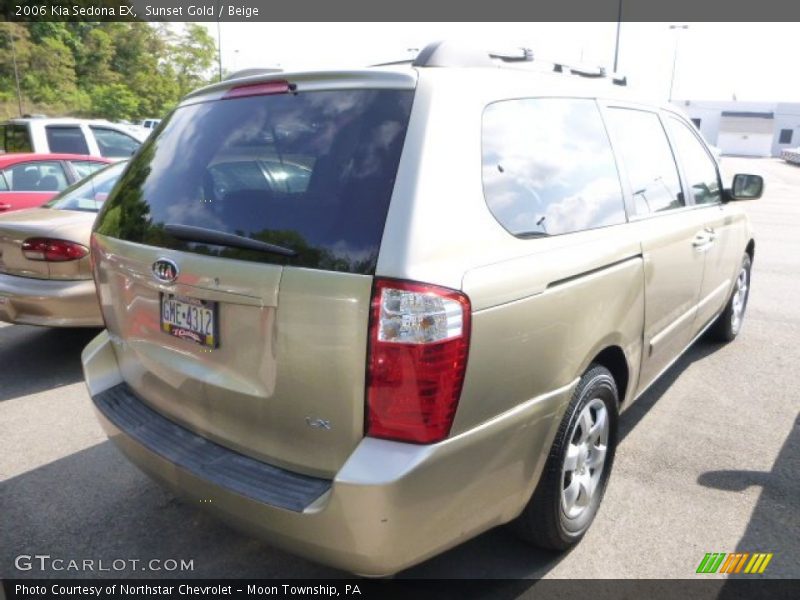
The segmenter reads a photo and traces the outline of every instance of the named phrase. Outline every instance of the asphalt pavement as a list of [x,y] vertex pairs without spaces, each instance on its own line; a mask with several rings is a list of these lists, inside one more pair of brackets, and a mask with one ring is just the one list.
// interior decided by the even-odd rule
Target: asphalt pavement
[[[403,577],[460,578],[594,577],[611,578],[691,578],[706,552],[773,552],[765,577],[800,577],[800,463],[800,327],[800,168],[775,159],[723,158],[721,165],[728,176],[737,171],[764,174],[768,186],[764,199],[747,203],[757,236],[751,294],[743,331],[734,344],[718,345],[699,340],[621,419],[621,439],[611,481],[598,517],[583,542],[566,556],[534,550],[500,527],[399,575]],[[122,457],[95,421],[80,370],[80,350],[98,332],[86,330],[57,330],[0,325],[0,577],[79,577],[84,576],[301,578],[348,576],[280,551],[232,529],[159,488]],[[51,559],[64,559],[54,566],[68,568],[70,560],[93,560],[93,570],[55,570]],[[192,570],[167,571],[172,561],[192,561]],[[24,556],[49,555],[44,567]],[[162,570],[139,570],[155,558]],[[98,571],[100,560],[107,567],[124,565],[120,570]]]

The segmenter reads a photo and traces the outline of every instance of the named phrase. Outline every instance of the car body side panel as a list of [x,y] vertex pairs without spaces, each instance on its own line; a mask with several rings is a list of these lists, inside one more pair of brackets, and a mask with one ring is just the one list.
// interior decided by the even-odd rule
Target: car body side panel
[[[476,311],[473,316],[471,347],[464,387],[452,433],[463,431],[497,414],[531,398],[562,386],[579,375],[605,346],[618,346],[623,350],[629,365],[629,385],[634,386],[641,354],[641,333],[644,316],[643,266],[638,244],[633,239],[623,244],[613,232],[624,225],[607,229],[607,243],[579,244],[552,252],[535,253],[525,261],[510,261],[513,266],[501,263],[467,272],[463,289],[481,306],[483,295],[505,283],[519,282],[521,288],[539,285],[541,292]],[[488,280],[492,285],[482,289],[482,284]]]
[[706,253],[704,274],[695,326],[695,330],[699,330],[720,312],[729,299],[749,237],[745,214],[734,203],[727,203],[699,209],[704,217],[706,225],[714,230],[715,239],[713,244]]
[[631,233],[641,239],[644,263],[645,283],[645,314],[641,373],[639,380],[639,392],[651,383],[678,354],[683,351],[696,332],[693,328],[702,281],[705,258],[703,250],[694,245],[695,237],[704,230],[703,219],[698,210],[690,207],[644,218],[630,224]]

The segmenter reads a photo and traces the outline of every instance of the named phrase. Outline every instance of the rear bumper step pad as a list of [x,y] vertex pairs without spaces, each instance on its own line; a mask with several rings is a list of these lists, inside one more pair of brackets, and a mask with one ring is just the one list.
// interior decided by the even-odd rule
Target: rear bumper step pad
[[262,503],[297,512],[301,512],[331,488],[332,481],[292,472],[267,464],[233,451],[206,439],[174,423],[148,407],[136,397],[127,384],[121,383],[92,397],[96,407],[115,426],[149,450],[198,477],[228,490]]

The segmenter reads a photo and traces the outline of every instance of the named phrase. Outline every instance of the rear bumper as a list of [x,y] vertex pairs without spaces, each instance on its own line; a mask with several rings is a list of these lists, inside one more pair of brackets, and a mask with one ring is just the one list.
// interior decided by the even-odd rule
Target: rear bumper
[[[472,430],[435,445],[414,445],[368,438],[362,440],[331,482],[277,469],[218,446],[160,416],[133,395],[122,380],[108,333],[104,331],[85,348],[82,358],[87,385],[103,428],[126,456],[142,470],[197,505],[216,514],[240,528],[286,550],[332,566],[365,575],[380,576],[398,572],[517,516],[525,505],[537,481],[573,384],[528,402]],[[109,394],[122,394],[121,407],[108,407]],[[294,490],[294,500],[279,497],[287,486]],[[242,469],[218,468],[221,461],[241,465]],[[121,418],[119,412],[140,414]]]
[[13,323],[61,327],[103,327],[103,322],[93,280],[53,280],[37,279],[6,274],[0,274],[0,320]]

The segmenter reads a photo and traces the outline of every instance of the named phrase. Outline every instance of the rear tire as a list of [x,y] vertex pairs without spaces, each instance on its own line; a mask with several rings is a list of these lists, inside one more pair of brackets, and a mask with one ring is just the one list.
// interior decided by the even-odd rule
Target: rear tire
[[722,312],[709,329],[708,333],[711,340],[722,342],[729,342],[734,340],[738,335],[741,329],[749,296],[751,269],[752,262],[749,254],[745,253],[743,257],[740,269],[737,274],[737,278],[730,298]]
[[614,378],[604,366],[592,365],[579,381],[555,438],[539,483],[523,513],[511,524],[518,535],[537,546],[547,549],[562,551],[569,549],[579,542],[593,522],[603,496],[612,467],[617,442],[618,392]]

